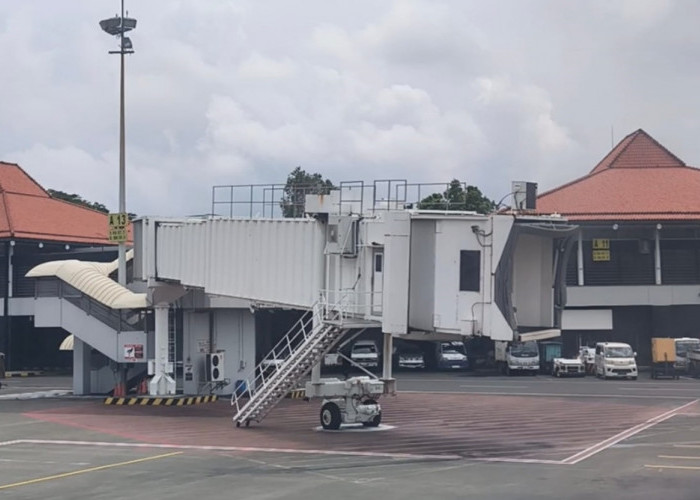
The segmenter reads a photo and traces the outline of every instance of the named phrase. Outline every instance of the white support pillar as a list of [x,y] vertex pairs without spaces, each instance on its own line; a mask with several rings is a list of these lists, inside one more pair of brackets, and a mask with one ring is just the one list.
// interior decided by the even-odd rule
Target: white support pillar
[[74,337],[73,346],[73,395],[86,395],[91,393],[91,347],[76,337]]
[[393,335],[390,333],[384,333],[383,344],[383,354],[382,361],[383,365],[382,376],[382,380],[384,383],[384,394],[395,394],[396,386],[396,382],[393,377],[392,368]]
[[582,237],[582,233],[580,230],[578,234],[577,255],[577,278],[578,286],[584,286],[584,269],[583,252]]
[[154,307],[155,313],[155,359],[150,361],[154,366],[154,375],[149,384],[149,394],[153,396],[175,394],[176,390],[175,380],[171,376],[172,370],[168,358],[168,317],[169,305],[160,303]]
[[660,244],[660,236],[661,224],[657,224],[655,232],[655,253],[654,251],[655,259],[655,285],[662,285],[661,261]]

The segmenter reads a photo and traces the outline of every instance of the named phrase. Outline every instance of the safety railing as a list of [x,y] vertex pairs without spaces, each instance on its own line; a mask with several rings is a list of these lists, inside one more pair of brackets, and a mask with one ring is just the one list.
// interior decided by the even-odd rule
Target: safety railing
[[323,307],[324,315],[334,314],[338,321],[353,319],[370,319],[382,316],[383,296],[383,292],[359,292],[351,288],[338,290],[321,290],[321,297],[320,301]]
[[251,404],[255,395],[269,390],[278,386],[280,382],[279,377],[289,374],[294,366],[304,360],[297,358],[296,354],[321,343],[324,332],[329,332],[331,324],[336,324],[344,314],[341,302],[330,306],[319,300],[292,326],[284,336],[255,368],[247,378],[236,380],[232,396],[231,403],[236,409],[236,416],[248,410],[247,405]]
[[115,331],[145,331],[146,325],[146,312],[139,310],[118,310],[112,309],[64,282],[58,279],[41,278],[36,280],[35,297],[57,297],[65,300],[83,310],[86,314],[95,318]]
[[[244,405],[256,393],[265,389],[271,379],[289,362],[294,351],[304,343],[312,334],[314,330],[314,324],[322,325],[322,310],[317,302],[311,310],[307,311],[287,332],[283,337],[253,370],[250,375],[235,382],[231,403],[236,409],[236,413],[240,413]],[[247,399],[245,403],[240,404],[243,399]]]

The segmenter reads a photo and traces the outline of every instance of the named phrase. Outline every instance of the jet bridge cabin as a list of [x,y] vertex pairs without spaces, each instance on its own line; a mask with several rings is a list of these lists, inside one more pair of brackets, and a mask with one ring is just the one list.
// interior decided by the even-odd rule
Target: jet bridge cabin
[[[460,336],[482,336],[497,340],[513,340],[521,336],[556,336],[560,325],[558,312],[566,301],[562,272],[577,229],[558,217],[507,215],[482,215],[464,212],[411,211],[407,217],[393,216],[387,226],[386,267],[384,274],[384,289],[392,291],[384,297],[383,328],[385,332],[417,338]],[[391,262],[392,258],[403,262]]]

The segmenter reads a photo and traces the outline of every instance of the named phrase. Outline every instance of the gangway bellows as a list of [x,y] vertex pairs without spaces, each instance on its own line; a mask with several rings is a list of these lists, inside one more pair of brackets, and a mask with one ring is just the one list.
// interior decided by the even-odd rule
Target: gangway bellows
[[316,303],[288,332],[254,370],[252,376],[245,380],[237,380],[231,400],[236,412],[233,419],[237,427],[243,424],[248,426],[251,421],[261,422],[276,405],[322,358],[344,335],[349,329],[342,326],[342,312],[325,309],[321,303]]

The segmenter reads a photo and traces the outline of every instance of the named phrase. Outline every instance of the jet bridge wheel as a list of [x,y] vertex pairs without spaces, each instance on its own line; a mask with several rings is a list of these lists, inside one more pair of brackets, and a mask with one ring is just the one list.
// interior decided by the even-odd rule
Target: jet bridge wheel
[[[378,414],[369,421],[365,422],[363,422],[363,426],[368,427],[377,427],[380,425],[382,416],[381,412]],[[376,404],[378,403],[374,400],[372,399],[368,399],[363,402],[363,404],[368,405]]]
[[323,428],[329,430],[339,430],[342,420],[340,408],[335,402],[327,402],[322,406],[320,414],[320,421]]

